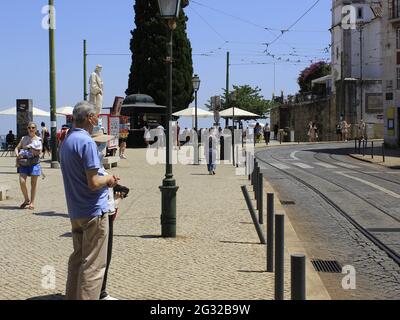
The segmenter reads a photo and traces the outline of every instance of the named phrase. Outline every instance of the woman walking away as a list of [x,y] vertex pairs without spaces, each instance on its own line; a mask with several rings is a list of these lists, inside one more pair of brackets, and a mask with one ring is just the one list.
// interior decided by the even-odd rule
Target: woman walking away
[[46,151],[51,157],[51,152],[50,145],[49,140],[50,142],[50,134],[47,128],[46,127],[44,122],[41,122],[41,128],[42,128],[41,132],[42,146],[43,144],[42,153],[42,159],[44,159]]
[[204,147],[206,162],[207,160],[207,166],[209,174],[210,175],[215,175],[216,173],[216,166],[217,146],[217,137],[214,131],[214,127],[209,130],[209,134],[208,143],[205,144],[205,149]]
[[[36,135],[37,125],[31,121],[28,125],[28,136],[23,137],[15,149],[15,153],[17,158],[17,165],[21,190],[24,197],[24,201],[19,207],[24,210],[27,206],[30,210],[34,209],[36,194],[37,182],[38,178],[41,174],[40,158],[40,153],[42,149],[42,143],[41,138]],[[29,199],[26,181],[29,175],[31,178],[31,198]]]

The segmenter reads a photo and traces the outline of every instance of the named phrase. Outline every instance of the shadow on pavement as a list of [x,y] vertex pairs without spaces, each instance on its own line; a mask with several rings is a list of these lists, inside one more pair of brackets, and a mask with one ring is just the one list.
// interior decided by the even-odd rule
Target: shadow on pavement
[[238,270],[238,272],[245,273],[266,273],[266,271],[249,270]]
[[[5,210],[19,210],[23,211],[25,209],[20,209],[20,207],[16,206],[0,206],[0,209]],[[7,200],[9,200],[8,198]]]
[[72,232],[68,232],[66,233],[65,233],[59,236],[62,237],[72,237]]
[[253,245],[257,245],[261,243],[253,242],[244,242],[228,241],[220,241],[221,243],[234,244],[240,244]]
[[160,235],[144,235],[140,236],[134,235],[115,235],[114,233],[113,237],[131,237],[135,238],[150,239],[155,239],[162,238],[162,236]]
[[60,294],[55,294],[51,295],[41,296],[30,298],[26,299],[28,300],[64,300],[64,295]]
[[49,212],[35,213],[33,214],[37,216],[54,217],[58,217],[69,218],[69,215],[64,213],[56,213],[55,211],[51,211]]

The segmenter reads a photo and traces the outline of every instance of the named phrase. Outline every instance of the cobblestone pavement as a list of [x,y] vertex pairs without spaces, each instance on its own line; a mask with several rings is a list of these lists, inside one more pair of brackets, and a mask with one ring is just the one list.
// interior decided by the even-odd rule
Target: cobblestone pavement
[[[119,299],[167,299],[197,299],[201,300],[234,299],[274,299],[273,274],[265,273],[265,246],[260,244],[241,192],[240,186],[249,182],[243,177],[236,176],[232,165],[218,165],[216,176],[208,176],[205,166],[174,166],[174,172],[179,188],[177,199],[177,239],[160,239],[160,209],[161,195],[159,190],[164,174],[164,165],[151,166],[145,162],[145,150],[127,150],[128,160],[120,160],[118,167],[110,170],[121,177],[121,184],[131,188],[131,193],[121,204],[121,215],[115,223],[114,250],[108,281],[108,292]],[[0,252],[2,259],[0,265],[0,299],[28,299],[44,297],[56,298],[65,291],[67,260],[73,249],[61,175],[59,170],[49,168],[49,163],[43,163],[46,179],[39,181],[36,211],[20,210],[18,206],[23,200],[17,181],[12,158],[0,158],[0,184],[10,186],[10,198],[0,203]],[[46,287],[48,272],[45,266],[54,268],[56,281],[55,288]],[[289,258],[286,256],[285,297],[289,298],[290,280]],[[318,293],[310,297],[318,298]]]
[[[294,226],[299,237],[304,243],[310,258],[339,261],[343,265],[355,266],[357,290],[343,290],[342,285],[343,274],[331,274],[319,273],[332,299],[400,299],[400,267],[381,250],[364,236],[352,225],[318,195],[299,182],[284,173],[289,172],[312,185],[325,194],[361,224],[370,228],[377,227],[391,232],[373,234],[396,251],[399,244],[398,221],[373,208],[371,204],[383,209],[390,212],[395,219],[400,218],[400,212],[398,208],[398,200],[376,189],[370,191],[371,185],[366,186],[336,175],[338,171],[344,171],[358,179],[368,180],[386,188],[398,194],[400,190],[393,182],[383,181],[360,172],[364,172],[397,181],[400,176],[390,173],[385,173],[388,169],[358,162],[342,156],[329,157],[329,152],[337,154],[334,150],[330,151],[327,149],[341,146],[316,145],[312,146],[295,146],[277,149],[271,149],[267,152],[261,152],[260,156],[268,163],[273,165],[262,164],[267,179],[283,201],[294,201],[295,205],[286,205],[285,209]],[[372,203],[366,203],[353,195],[349,191],[356,192]],[[315,176],[315,174],[334,183],[333,184]]]

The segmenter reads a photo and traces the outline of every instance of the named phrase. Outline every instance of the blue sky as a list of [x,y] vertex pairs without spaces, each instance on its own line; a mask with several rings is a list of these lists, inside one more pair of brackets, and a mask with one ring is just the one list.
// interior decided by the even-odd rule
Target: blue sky
[[[226,63],[226,51],[231,52],[231,85],[248,85],[261,87],[263,96],[270,98],[274,89],[273,57],[265,55],[266,46],[283,30],[287,28],[311,7],[317,0],[254,0],[250,1],[228,0],[194,0],[186,10],[188,17],[188,34],[193,50],[194,69],[202,81],[198,97],[199,108],[203,106],[211,96],[221,94],[225,85]],[[134,27],[133,0],[110,1],[106,0],[55,0],[56,12],[56,38],[57,106],[72,105],[82,99],[82,39],[88,39],[88,54],[128,54],[110,56],[92,55],[88,56],[88,72],[92,71],[96,64],[103,64],[103,79],[105,83],[105,107],[109,107],[116,96],[124,95],[127,85],[131,60],[129,48],[130,32]],[[0,109],[14,106],[17,98],[32,98],[35,106],[49,111],[48,50],[48,31],[42,28],[42,8],[49,2],[45,0],[16,0],[3,2],[0,14],[0,71]],[[329,30],[331,18],[331,0],[321,0],[301,21],[269,47],[269,53],[275,55],[276,67],[276,94],[282,90],[287,94],[298,92],[297,80],[298,73],[313,61],[329,58],[329,54],[323,50],[331,43]],[[0,135],[15,127],[15,117],[0,117]],[[59,122],[65,121],[62,116]]]

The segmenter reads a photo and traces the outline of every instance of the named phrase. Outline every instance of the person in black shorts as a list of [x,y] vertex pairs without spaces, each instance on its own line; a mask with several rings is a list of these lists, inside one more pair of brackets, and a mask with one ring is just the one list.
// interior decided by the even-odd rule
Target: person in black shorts
[[41,122],[41,128],[42,126],[41,135],[43,147],[42,152],[42,159],[44,159],[46,152],[50,155],[49,156],[51,155],[51,151],[49,142],[50,138],[50,134],[47,128],[46,127],[44,122]]

